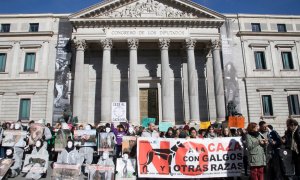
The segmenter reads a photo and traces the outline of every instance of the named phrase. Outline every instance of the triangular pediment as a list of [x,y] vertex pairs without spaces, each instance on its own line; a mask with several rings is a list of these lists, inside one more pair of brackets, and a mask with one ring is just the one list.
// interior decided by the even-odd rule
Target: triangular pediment
[[184,19],[214,19],[218,20],[225,19],[225,16],[189,0],[107,0],[95,5],[81,11],[70,16],[70,19],[111,19],[115,18],[119,19],[126,18],[142,18],[175,19],[181,18]]

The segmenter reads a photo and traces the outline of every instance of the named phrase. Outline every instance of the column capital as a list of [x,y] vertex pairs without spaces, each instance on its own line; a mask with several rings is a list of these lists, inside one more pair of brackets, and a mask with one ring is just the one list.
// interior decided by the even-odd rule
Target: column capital
[[159,45],[161,50],[166,49],[167,50],[169,48],[170,44],[170,39],[159,39]]
[[212,40],[211,42],[211,46],[213,50],[220,49],[221,48],[221,44],[220,40],[214,39],[216,40]]
[[83,50],[87,49],[87,44],[85,40],[73,40],[74,45],[77,51],[78,50],[85,51]]
[[196,45],[196,43],[197,41],[193,39],[189,38],[187,38],[186,40],[185,38],[185,43],[186,49],[194,49]]
[[132,38],[127,40],[129,49],[137,49],[139,45],[139,39],[134,39]]
[[112,39],[103,39],[100,41],[103,49],[111,49],[113,46]]

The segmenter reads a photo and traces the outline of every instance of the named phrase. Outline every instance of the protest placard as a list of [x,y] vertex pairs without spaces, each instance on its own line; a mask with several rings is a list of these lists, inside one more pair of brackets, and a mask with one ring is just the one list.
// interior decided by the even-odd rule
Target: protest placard
[[81,169],[81,165],[77,164],[78,165],[61,164],[55,163],[53,165],[53,169],[52,178],[54,179],[69,180],[78,180],[80,179]]
[[242,116],[229,116],[228,121],[228,127],[233,128],[244,128],[245,120],[246,119]]
[[209,121],[201,121],[200,124],[200,129],[208,129],[209,126],[211,126],[211,122]]
[[134,159],[129,158],[129,159],[118,158],[117,161],[116,172],[117,170],[116,176],[116,180],[135,180],[136,178],[136,174],[135,170],[136,164],[136,160]]
[[209,138],[205,139],[174,139],[146,138],[140,137],[137,142],[138,148],[137,152],[138,168],[138,173],[140,178],[183,178],[187,179],[194,178],[229,177],[240,176],[243,168],[243,149],[240,137],[220,138],[214,138],[213,141]]
[[109,151],[111,152],[114,151],[115,143],[116,145],[115,139],[115,135],[111,132],[109,133],[103,132],[98,134],[98,152]]
[[131,156],[131,155],[135,154],[136,150],[137,138],[136,136],[123,136],[122,141],[122,154],[127,153]]
[[56,152],[60,152],[66,147],[67,143],[67,141],[69,138],[72,139],[72,134],[70,130],[68,129],[59,129],[56,134],[54,147]]
[[49,156],[44,155],[28,154],[27,154],[25,158],[22,170],[23,174],[24,173],[32,172],[42,174],[40,173],[45,173],[47,171],[48,167]]
[[94,129],[90,130],[75,130],[74,133],[74,142],[75,146],[79,145],[80,146],[96,146],[96,130]]
[[159,125],[159,131],[162,132],[167,132],[168,128],[171,127],[172,127],[172,123],[170,122],[160,122]]
[[5,136],[2,141],[2,146],[7,147],[11,147],[15,146],[20,147],[24,147],[26,143],[25,143],[24,139],[26,138],[27,133],[26,131],[18,130],[5,130],[4,132],[4,136]]
[[3,179],[3,178],[6,174],[7,172],[14,162],[12,159],[0,159],[0,180]]
[[88,173],[88,179],[91,180],[114,180],[115,167],[111,158],[106,160],[112,161],[106,165],[101,164],[97,164],[87,165]]
[[44,128],[46,127],[42,124],[36,123],[34,123],[30,125],[30,132],[29,143],[30,145],[34,145],[36,141],[42,139],[44,132]]
[[148,127],[149,123],[155,123],[156,119],[154,118],[143,118],[142,121],[142,126],[146,128]]
[[127,121],[126,114],[126,102],[113,102],[112,105],[112,122],[125,122]]

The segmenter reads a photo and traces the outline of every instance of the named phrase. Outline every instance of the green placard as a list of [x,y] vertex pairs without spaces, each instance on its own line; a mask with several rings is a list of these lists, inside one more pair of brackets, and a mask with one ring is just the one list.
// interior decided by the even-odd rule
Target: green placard
[[162,132],[167,132],[168,128],[171,127],[172,127],[172,123],[170,122],[160,122],[159,125],[159,131]]
[[155,125],[156,118],[143,118],[142,121],[142,126],[146,128],[148,127],[149,123],[154,123]]

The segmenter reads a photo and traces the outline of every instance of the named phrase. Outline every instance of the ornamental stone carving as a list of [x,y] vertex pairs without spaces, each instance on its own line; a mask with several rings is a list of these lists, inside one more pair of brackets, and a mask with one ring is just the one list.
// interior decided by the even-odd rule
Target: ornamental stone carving
[[137,49],[139,44],[139,40],[137,39],[130,39],[126,40],[128,41],[128,47],[131,49]]
[[212,50],[213,49],[220,49],[221,47],[221,42],[218,40],[213,40],[211,43]]
[[111,49],[113,46],[112,39],[105,39],[101,40],[101,44],[103,48],[104,49]]
[[87,44],[85,40],[73,40],[73,43],[77,51],[78,50],[83,51],[87,48]]
[[191,13],[185,12],[163,4],[153,0],[147,0],[143,2],[137,2],[133,5],[130,5],[122,9],[113,11],[107,12],[99,16],[106,17],[114,17],[118,18],[123,17],[145,17],[150,14],[156,16],[160,17],[177,18],[197,18],[197,16],[196,16]]
[[187,39],[185,40],[186,44],[185,44],[187,49],[194,49],[196,44],[196,40],[192,39]]
[[168,49],[170,45],[170,39],[159,39],[159,46],[161,50],[166,49]]

